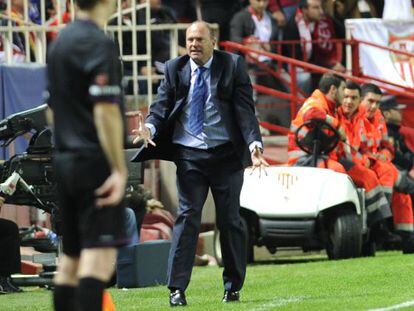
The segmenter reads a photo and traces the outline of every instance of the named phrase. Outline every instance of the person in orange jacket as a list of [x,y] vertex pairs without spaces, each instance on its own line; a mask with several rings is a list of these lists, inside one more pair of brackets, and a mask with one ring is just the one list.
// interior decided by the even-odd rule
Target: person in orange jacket
[[[316,89],[308,99],[304,103],[298,112],[295,118],[292,122],[288,136],[288,165],[305,166],[309,165],[311,161],[311,156],[299,148],[295,141],[295,133],[301,125],[312,119],[322,119],[337,129],[339,124],[336,113],[337,107],[341,102],[343,95],[343,90],[345,86],[345,80],[341,77],[334,74],[328,73],[323,75],[319,83],[319,89]],[[322,168],[329,168],[341,173],[345,173],[344,168],[336,160],[334,151],[327,157],[319,157],[317,165]],[[306,128],[302,128],[301,133],[298,135],[303,138],[308,132]]]
[[362,87],[362,98],[361,105],[365,112],[368,122],[366,127],[367,141],[365,148],[365,152],[368,156],[370,160],[370,168],[375,171],[388,196],[392,208],[395,231],[402,237],[402,247],[403,253],[414,253],[414,222],[412,202],[410,194],[414,191],[414,182],[408,177],[408,173],[400,170],[391,162],[394,156],[394,148],[392,142],[388,136],[385,120],[381,112],[378,108],[382,94],[381,90],[374,84],[364,84]]
[[[324,120],[335,128],[339,129],[340,123],[337,113],[337,107],[341,104],[345,87],[345,81],[343,78],[333,74],[324,74],[320,81],[319,89],[315,90],[310,98],[307,99],[292,122],[291,128],[288,137],[288,154],[289,156],[288,165],[302,166],[306,166],[310,164],[310,156],[300,149],[296,144],[294,135],[297,130],[303,123],[312,119],[320,119]],[[362,165],[341,159],[347,167],[338,162],[338,153],[335,149],[327,157],[318,159],[318,167],[332,169],[338,172],[350,174],[357,186],[365,188],[366,192],[366,200],[365,204],[368,212],[368,225],[371,227],[383,228],[382,221],[392,216],[390,206],[374,173],[367,170]],[[306,128],[302,128],[302,132],[298,135],[306,136]],[[341,136],[346,136],[340,128]],[[387,232],[385,229],[381,231]]]
[[364,143],[365,131],[365,127],[367,122],[364,111],[359,107],[361,90],[358,84],[348,81],[344,90],[344,96],[342,104],[338,110],[338,119],[346,137],[345,141],[340,142],[336,151],[338,160],[343,166],[356,185],[365,189],[365,206],[368,213],[368,225],[373,229],[372,235],[376,240],[387,241],[397,239],[389,231],[385,224],[386,219],[392,217],[390,205],[385,195],[381,184],[375,172],[369,168],[369,160],[367,156],[361,153],[361,147]]
[[408,177],[408,171],[400,170],[391,162],[393,160],[395,151],[392,141],[389,137],[385,120],[380,110],[378,109],[382,95],[382,91],[375,84],[364,84],[362,87],[362,97],[361,106],[365,109],[367,118],[369,122],[367,129],[368,142],[365,153],[368,154],[371,160],[371,166],[377,173],[379,177],[383,182],[383,185],[389,188],[393,188],[403,193],[414,194],[414,180]]

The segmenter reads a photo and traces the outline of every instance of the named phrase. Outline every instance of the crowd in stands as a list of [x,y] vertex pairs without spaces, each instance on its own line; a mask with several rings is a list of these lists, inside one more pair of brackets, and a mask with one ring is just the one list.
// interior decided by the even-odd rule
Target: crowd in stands
[[[344,38],[344,20],[348,18],[359,18],[382,17],[385,0],[354,0],[350,1],[340,0],[230,0],[226,1],[212,0],[202,0],[198,1],[188,0],[150,0],[152,18],[151,23],[159,24],[163,23],[190,22],[199,19],[218,24],[220,28],[220,41],[229,40],[238,42],[253,37],[262,42],[279,40],[302,39],[310,40],[336,38]],[[287,55],[292,56],[321,65],[332,67],[338,66],[338,60],[331,47],[324,47],[320,44],[312,49],[310,42],[300,47],[296,47],[297,55],[288,50],[283,52]],[[45,0],[45,21],[41,20],[41,0],[31,0],[27,3],[28,7],[29,23],[38,24],[45,23],[53,25],[57,19],[57,8],[58,2],[54,0]],[[18,25],[25,21],[24,6],[24,0],[11,0],[11,17],[7,16],[7,0],[0,0],[1,18],[3,25],[9,17]],[[70,21],[70,0],[66,1],[66,7],[61,5],[65,0],[59,2],[62,8],[62,19],[64,23]],[[122,0],[122,8],[127,8],[131,6],[132,0]],[[137,16],[137,22],[142,25],[144,16]],[[142,49],[145,42],[139,41],[138,47]],[[136,0],[137,5],[146,0]],[[152,37],[157,41],[160,36],[156,35]],[[165,60],[168,56],[162,56],[160,60]],[[271,49],[263,45],[264,50]],[[165,40],[163,35],[160,41]],[[161,53],[158,49],[152,50]],[[325,57],[328,52],[329,58]]]
[[[70,0],[62,0],[61,3],[65,5],[61,9],[61,16],[57,17],[57,4],[56,0],[44,0],[45,10],[44,18],[42,21],[41,6],[41,0],[10,0],[11,6],[10,11],[7,5],[7,0],[0,0],[0,26],[7,26],[10,21],[12,26],[25,26],[46,24],[51,26],[55,26],[59,23],[68,23],[71,19],[71,9]],[[29,61],[36,61],[37,59],[35,46],[37,33],[32,31],[28,32],[13,32],[12,44],[13,46],[13,62],[18,63],[26,61],[25,55],[28,55]],[[0,36],[0,61],[5,61],[4,50],[4,46],[5,40],[3,32]],[[47,33],[48,43],[55,38],[57,34],[57,29]],[[26,44],[26,36],[29,42],[29,48]],[[25,12],[25,5],[27,5],[27,12]]]
[[[411,3],[411,0],[391,1],[379,0],[232,0],[225,1],[213,0],[150,0],[152,24],[159,24],[183,22],[191,22],[199,18],[219,25],[220,41],[228,40],[241,43],[259,50],[278,53],[324,67],[344,72],[344,49],[342,45],[325,41],[331,39],[343,39],[345,35],[344,20],[350,18],[361,18],[382,17],[385,3],[392,9],[392,5],[398,6],[403,1]],[[31,0],[27,3],[29,24],[45,23],[52,26],[61,23],[68,23],[71,19],[71,1],[45,0],[46,13],[45,20],[41,20],[41,0]],[[170,52],[171,39],[169,31],[157,31],[152,34],[152,56],[153,66],[149,69],[144,62],[138,62],[138,74],[144,76],[150,70],[153,75],[162,74],[162,64],[171,57]],[[36,32],[25,33],[13,33],[14,61],[36,60],[35,42]],[[24,0],[11,0],[11,11],[7,10],[6,0],[0,0],[2,10],[0,23],[5,26],[10,18],[15,25],[27,24],[27,17],[24,13]],[[298,67],[297,72],[297,82],[304,95],[309,95],[317,85],[320,75],[310,73]],[[252,78],[255,83],[257,77],[265,76],[260,84],[284,91],[288,91],[288,84],[263,74],[253,60],[250,65]],[[122,41],[122,55],[132,55],[132,32],[124,31]],[[137,47],[136,54],[144,54],[146,50],[146,35],[140,30],[137,34]],[[145,23],[145,12],[137,9],[136,24],[141,25]],[[127,76],[132,74],[132,62],[124,61],[124,69]],[[131,13],[122,16],[122,25],[131,25]],[[179,41],[178,54],[182,56],[185,52],[182,34]],[[122,9],[131,8],[132,0],[122,0]],[[270,58],[260,55],[257,60],[272,65]],[[281,40],[296,41],[296,44],[283,44],[283,48],[278,49]],[[48,41],[53,40],[58,32],[48,32]],[[24,36],[29,37],[30,52],[28,58],[25,46],[28,39]],[[145,81],[141,81],[139,89],[146,90]],[[57,16],[57,4],[61,7],[61,17]],[[114,18],[109,25],[116,25],[119,18]],[[154,91],[160,81],[154,80]],[[135,0],[137,5],[146,0]],[[4,49],[0,45],[0,51]]]

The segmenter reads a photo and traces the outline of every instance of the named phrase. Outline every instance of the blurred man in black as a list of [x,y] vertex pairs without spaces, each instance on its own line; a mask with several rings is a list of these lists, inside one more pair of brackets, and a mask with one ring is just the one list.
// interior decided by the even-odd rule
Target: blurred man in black
[[[3,294],[17,292],[21,292],[22,290],[13,284],[10,275],[14,273],[20,273],[21,258],[20,253],[20,244],[19,231],[17,225],[12,221],[6,219],[0,218],[0,294]],[[4,197],[0,196],[0,211],[5,199]]]
[[122,115],[121,67],[116,46],[104,33],[103,28],[107,20],[114,11],[116,0],[77,0],[77,19],[63,30],[52,44],[48,60],[49,104],[53,112],[54,132],[56,152],[54,159],[54,170],[58,186],[58,195],[62,216],[63,255],[59,262],[58,273],[55,278],[54,305],[56,310],[101,310],[103,291],[113,272],[116,258],[116,246],[128,244],[125,232],[125,212],[121,202],[124,196],[126,177],[126,167],[123,150],[124,134]]
[[412,169],[414,162],[414,154],[408,147],[405,141],[405,136],[401,133],[402,111],[406,106],[401,104],[397,104],[395,96],[390,96],[383,99],[380,104],[380,108],[384,116],[386,122],[388,133],[389,138],[392,140],[395,152],[395,156],[392,162],[401,170],[409,171]]

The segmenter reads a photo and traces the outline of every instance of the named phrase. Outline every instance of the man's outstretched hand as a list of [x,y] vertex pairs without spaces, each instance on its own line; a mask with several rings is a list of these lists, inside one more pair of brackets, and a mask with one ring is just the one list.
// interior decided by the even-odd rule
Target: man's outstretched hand
[[269,166],[269,165],[265,159],[264,158],[259,148],[259,147],[256,146],[254,150],[253,150],[251,154],[252,166],[252,174],[255,169],[259,169],[259,177],[261,177],[261,171],[263,170],[266,175],[267,175],[265,168]]
[[133,144],[137,144],[138,142],[143,141],[145,148],[149,146],[147,145],[150,144],[154,146],[157,146],[151,138],[151,133],[148,127],[145,126],[143,116],[141,112],[139,112],[138,115],[138,127],[139,128],[131,130],[133,131],[131,132],[137,136],[133,139]]

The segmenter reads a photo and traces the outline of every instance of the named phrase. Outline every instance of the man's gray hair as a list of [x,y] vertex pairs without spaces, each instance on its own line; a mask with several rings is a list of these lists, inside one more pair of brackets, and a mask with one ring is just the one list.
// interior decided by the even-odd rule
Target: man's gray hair
[[215,32],[209,23],[206,22],[201,20],[197,20],[197,21],[192,22],[187,29],[187,30],[193,26],[199,24],[205,26],[209,32],[210,36],[212,39],[216,39],[216,35]]

